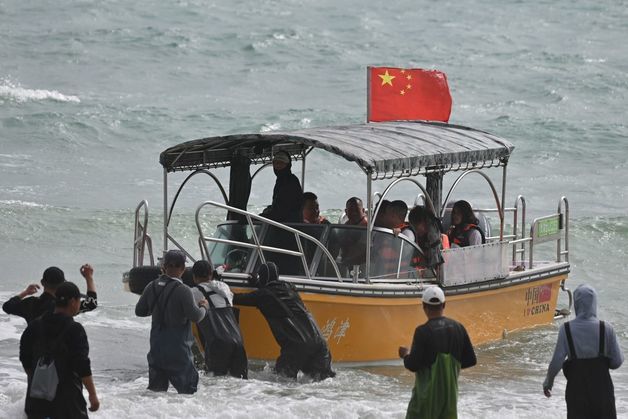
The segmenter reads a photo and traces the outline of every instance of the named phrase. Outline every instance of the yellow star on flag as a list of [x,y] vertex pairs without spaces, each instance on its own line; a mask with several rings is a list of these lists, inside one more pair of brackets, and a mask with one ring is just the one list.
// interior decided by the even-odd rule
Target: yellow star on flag
[[406,76],[407,80],[411,80],[412,78],[412,76],[410,75],[408,75]]
[[388,70],[386,70],[384,74],[379,74],[378,76],[382,79],[382,83],[381,85],[383,86],[387,84],[391,86],[393,86],[392,84],[392,80],[397,76],[393,76],[388,73]]
[[405,91],[403,90],[401,90],[400,93],[401,95],[405,95]]

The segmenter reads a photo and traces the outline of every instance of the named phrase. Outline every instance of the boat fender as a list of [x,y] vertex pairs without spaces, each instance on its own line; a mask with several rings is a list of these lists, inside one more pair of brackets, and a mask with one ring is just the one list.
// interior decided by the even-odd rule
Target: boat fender
[[[129,279],[128,283],[130,292],[140,295],[142,294],[144,289],[149,283],[158,278],[161,274],[161,268],[158,266],[139,266],[131,269],[129,273]],[[192,271],[190,267],[186,267],[186,269],[182,276],[182,282],[190,287],[194,287]]]

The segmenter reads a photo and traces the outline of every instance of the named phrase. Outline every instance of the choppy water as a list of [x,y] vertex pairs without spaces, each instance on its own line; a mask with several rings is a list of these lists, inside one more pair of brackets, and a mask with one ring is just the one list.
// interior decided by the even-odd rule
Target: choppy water
[[[136,296],[121,291],[121,274],[131,264],[132,212],[141,198],[148,198],[157,230],[162,190],[158,152],[180,141],[218,134],[286,129],[363,121],[365,116],[365,66],[372,65],[437,68],[448,74],[454,102],[452,122],[487,130],[515,142],[516,149],[509,166],[509,201],[524,193],[532,216],[553,212],[561,195],[568,196],[571,206],[571,286],[588,281],[600,291],[600,315],[614,325],[624,352],[628,352],[625,263],[628,251],[628,46],[628,8],[625,1],[552,1],[378,2],[317,0],[205,1],[0,1],[0,262],[2,269],[0,302],[40,277],[45,266],[60,265],[79,284],[78,266],[87,261],[95,265],[100,304],[98,311],[81,316],[91,342],[93,369],[103,408],[93,417],[367,417],[403,417],[414,378],[400,367],[339,368],[338,378],[320,383],[280,381],[263,365],[257,365],[249,381],[203,377],[196,396],[156,395],[145,391],[148,322],[132,316]],[[540,386],[552,351],[558,325],[515,334],[478,350],[479,365],[461,374],[460,417],[499,418],[564,417],[564,379],[558,377],[553,399],[544,399]],[[23,320],[0,314],[0,417],[20,417],[26,380],[17,360],[17,340],[24,327]],[[337,187],[339,177],[348,184],[364,185],[363,175],[340,160],[315,154],[308,164],[308,188],[317,191],[324,213],[340,209],[349,192]],[[183,199],[180,222],[185,240],[193,241],[193,229],[184,219],[199,199],[216,198],[216,190],[198,187]],[[628,416],[628,368],[613,372],[619,415]],[[272,179],[265,175],[258,180],[252,203],[260,206],[268,201]],[[486,192],[472,183],[469,193],[483,203]]]

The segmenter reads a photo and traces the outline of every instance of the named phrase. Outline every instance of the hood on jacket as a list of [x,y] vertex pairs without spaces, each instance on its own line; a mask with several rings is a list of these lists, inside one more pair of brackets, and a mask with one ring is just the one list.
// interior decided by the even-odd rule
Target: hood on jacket
[[578,286],[574,292],[574,306],[577,318],[585,319],[597,317],[597,294],[594,288],[587,284],[583,284]]

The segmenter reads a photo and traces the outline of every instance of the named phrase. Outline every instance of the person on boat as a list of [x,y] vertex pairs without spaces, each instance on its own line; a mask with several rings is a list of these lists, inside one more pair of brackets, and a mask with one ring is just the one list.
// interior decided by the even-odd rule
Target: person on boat
[[546,397],[550,397],[555,377],[562,368],[567,381],[565,395],[568,418],[616,418],[614,388],[609,369],[617,369],[622,365],[624,358],[612,326],[597,318],[597,294],[594,288],[589,285],[584,284],[577,287],[574,294],[575,319],[564,323],[560,326],[556,346],[543,385],[543,390]]
[[292,222],[299,223],[303,221],[302,211],[303,203],[303,191],[300,183],[298,179],[291,171],[291,157],[286,151],[280,150],[274,153],[272,163],[274,172],[276,176],[276,181],[273,192],[272,204],[263,211],[261,215],[278,222]]
[[408,211],[408,207],[406,203],[402,200],[396,200],[391,202],[388,212],[388,216],[390,220],[389,223],[392,227],[394,235],[402,234],[406,237],[411,241],[415,242],[415,236],[412,228],[409,223],[405,221]]
[[436,267],[444,262],[441,252],[441,250],[449,248],[449,244],[447,236],[441,233],[438,221],[431,211],[424,206],[418,205],[409,212],[409,223],[413,230],[415,237],[415,242],[422,252],[415,252],[411,262],[411,265],[419,269]]
[[212,372],[214,376],[230,375],[239,378],[248,379],[248,363],[243,341],[233,305],[233,294],[227,284],[220,280],[219,272],[215,272],[212,263],[203,259],[195,262],[192,268],[193,280],[196,285],[192,290],[196,301],[208,300],[209,308],[205,317],[197,325],[202,338],[204,349],[206,370]]
[[[88,418],[87,405],[82,392],[84,385],[89,395],[90,411],[97,411],[100,405],[92,377],[88,339],[83,326],[72,319],[81,311],[81,297],[78,287],[71,282],[64,282],[56,288],[53,312],[46,312],[40,317],[30,322],[20,339],[20,361],[27,374],[28,382],[25,411],[29,418]],[[50,356],[57,373],[58,382],[54,398],[50,401],[35,391],[46,382],[33,385],[33,381],[39,360],[44,356]]]
[[411,349],[404,347],[399,347],[399,355],[403,360],[405,368],[415,373],[415,382],[405,418],[457,418],[458,377],[461,369],[468,368],[476,365],[477,359],[470,339],[464,326],[456,321],[448,318],[443,315],[445,307],[445,296],[443,290],[436,286],[428,287],[423,293],[422,300],[423,310],[428,320],[424,324],[417,327],[414,333]]
[[479,226],[479,222],[474,213],[471,206],[467,201],[459,200],[453,206],[451,214],[451,226],[447,233],[451,247],[462,247],[478,245],[485,243],[485,234]]
[[391,228],[388,211],[390,207],[391,202],[388,200],[380,200],[377,204],[375,210],[376,210],[376,214],[375,218],[373,222],[374,227]]
[[317,195],[311,192],[305,192],[303,195],[303,222],[311,224],[330,224],[330,222],[324,217],[320,215],[319,205]]
[[146,317],[152,315],[150,338],[150,349],[147,357],[149,368],[149,380],[148,389],[154,391],[167,391],[170,382],[179,393],[190,394],[196,393],[199,376],[194,366],[192,351],[193,337],[191,329],[191,322],[199,322],[205,316],[208,305],[207,300],[195,301],[191,288],[183,284],[181,278],[185,270],[185,254],[178,250],[170,250],[164,255],[162,270],[163,274],[146,286],[135,308],[135,314],[140,317]]
[[[2,308],[8,314],[17,315],[24,318],[28,323],[46,313],[52,313],[55,308],[55,293],[57,288],[66,281],[64,273],[60,268],[52,266],[46,269],[40,282],[43,287],[43,291],[41,295],[37,297],[29,297],[38,292],[41,287],[37,284],[30,284],[24,291],[5,302]],[[81,299],[79,312],[85,312],[93,310],[97,307],[97,297],[92,265],[85,264],[80,267],[80,272],[86,281],[87,289],[86,297]]]
[[306,308],[298,293],[292,284],[279,280],[277,266],[271,262],[260,265],[257,275],[251,276],[251,282],[257,289],[249,293],[234,294],[234,304],[257,307],[265,318],[280,348],[280,354],[276,361],[275,368],[276,373],[291,378],[296,378],[299,370],[317,381],[336,376],[331,366],[331,356],[327,344],[320,330],[312,316]]
[[345,213],[347,219],[344,224],[349,225],[354,225],[367,226],[368,222],[367,216],[364,209],[362,200],[356,197],[352,197],[347,200],[346,204]]

